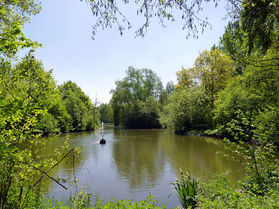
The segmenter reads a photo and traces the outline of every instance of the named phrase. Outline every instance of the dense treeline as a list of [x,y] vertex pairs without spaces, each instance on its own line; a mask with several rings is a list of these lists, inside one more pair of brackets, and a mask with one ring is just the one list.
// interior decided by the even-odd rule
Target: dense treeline
[[151,70],[147,69],[136,69],[130,66],[127,72],[127,76],[121,80],[116,81],[116,89],[111,90],[112,95],[111,104],[112,109],[113,113],[113,121],[115,126],[121,125],[126,128],[160,128],[159,117],[159,113],[162,105],[166,100],[168,92],[172,91],[171,83],[168,84],[166,90],[163,89],[162,83],[158,76]]
[[177,71],[177,77],[178,83],[173,94],[170,95],[167,105],[165,105],[160,115],[160,121],[163,127],[173,128],[178,133],[184,133],[192,129],[203,129],[212,127],[214,125],[213,116],[213,112],[215,102],[218,97],[219,92],[223,90],[228,82],[234,77],[235,65],[233,61],[230,57],[220,52],[220,50],[214,48],[210,51],[204,51],[196,60],[193,67],[189,69],[182,68],[181,71]]
[[[279,70],[278,11],[279,13],[278,1],[260,1],[256,2],[244,1],[240,6],[237,17],[234,21],[229,23],[217,46],[213,46],[211,50],[202,52],[191,69],[183,69],[177,73],[178,83],[174,92],[169,98],[167,104],[161,113],[160,121],[163,126],[173,129],[177,132],[185,133],[193,129],[201,129],[200,133],[228,138],[235,143],[236,151],[250,161],[246,165],[246,178],[242,180],[240,185],[244,195],[230,188],[224,180],[207,185],[208,191],[204,190],[199,200],[201,207],[231,207],[235,208],[250,207],[278,207],[278,201],[276,204],[276,196],[278,196],[279,180],[278,154],[279,144]],[[241,197],[243,203],[235,205],[233,196]],[[193,194],[193,203],[191,207],[197,203]],[[218,197],[218,201],[211,196],[212,193]],[[186,200],[182,203],[186,205],[190,202]],[[245,148],[241,145],[246,142]],[[186,196],[192,195],[187,192]]]
[[[91,102],[88,96],[73,82],[69,81],[59,86],[57,86],[52,76],[52,71],[45,71],[41,62],[36,60],[30,53],[14,64],[7,62],[2,62],[1,69],[1,84],[3,87],[1,93],[1,102],[3,105],[2,113],[11,109],[15,108],[15,104],[21,105],[24,100],[30,100],[30,106],[34,105],[38,111],[40,110],[42,114],[38,114],[38,123],[35,128],[35,131],[46,134],[61,132],[93,130],[98,124],[99,120],[96,107]],[[23,101],[15,101],[15,98],[21,99]]]
[[[161,114],[160,121],[163,126],[171,128],[178,132],[186,132],[194,128],[213,129],[212,133],[225,137],[234,138],[244,129],[248,138],[260,140],[262,139],[266,142],[274,142],[278,146],[279,132],[278,119],[279,99],[279,82],[278,66],[279,68],[278,56],[279,52],[277,39],[268,46],[265,51],[255,46],[252,50],[248,44],[247,38],[242,30],[239,22],[233,23],[229,23],[227,28],[217,47],[213,46],[211,50],[203,52],[196,60],[193,67],[189,69],[183,69],[177,73],[178,84],[176,86],[175,92],[170,96],[167,104]],[[234,129],[231,128],[232,124],[236,125]]]

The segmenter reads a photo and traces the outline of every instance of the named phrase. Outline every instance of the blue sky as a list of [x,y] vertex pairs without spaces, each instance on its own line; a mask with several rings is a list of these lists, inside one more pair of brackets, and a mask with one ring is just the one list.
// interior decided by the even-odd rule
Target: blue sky
[[[164,28],[160,26],[157,20],[153,19],[151,26],[144,38],[135,38],[135,31],[138,27],[134,26],[130,30],[125,32],[121,37],[116,27],[105,30],[99,29],[94,41],[91,37],[92,31],[92,26],[95,20],[87,3],[76,0],[47,0],[42,2],[42,9],[41,13],[31,18],[30,23],[25,25],[24,30],[25,34],[33,40],[40,43],[44,46],[36,51],[36,57],[42,61],[46,70],[53,69],[53,75],[58,84],[71,80],[79,85],[88,96],[94,101],[97,95],[98,102],[109,102],[111,96],[109,92],[115,87],[115,81],[123,78],[129,66],[152,69],[161,79],[164,84],[171,80],[176,82],[176,73],[182,66],[186,67],[191,67],[194,61],[203,50],[210,49],[213,45],[218,43],[219,38],[223,33],[227,20],[223,20],[226,14],[225,6],[221,5],[216,8],[210,4],[206,4],[201,15],[208,18],[213,27],[208,29],[196,39],[190,38],[186,39],[186,31],[182,31],[182,26],[179,21],[169,24]],[[141,19],[133,15],[131,19],[134,25],[139,25]],[[128,9],[133,7],[127,7],[127,16],[134,14]]]

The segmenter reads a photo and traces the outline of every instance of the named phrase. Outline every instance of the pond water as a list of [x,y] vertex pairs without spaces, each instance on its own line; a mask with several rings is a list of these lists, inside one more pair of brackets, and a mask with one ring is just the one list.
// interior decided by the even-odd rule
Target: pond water
[[[74,133],[57,137],[54,144],[48,148],[48,152],[52,152],[55,147],[59,147],[68,136],[71,146],[81,147],[81,152],[75,161],[75,173],[78,180],[78,188],[88,186],[87,192],[92,193],[94,199],[98,194],[101,199],[106,201],[112,198],[121,199],[142,200],[146,198],[150,193],[156,197],[157,205],[163,204],[168,208],[178,207],[179,203],[175,191],[169,198],[169,195],[173,189],[170,183],[176,179],[179,175],[180,167],[184,172],[188,172],[199,179],[206,180],[210,179],[217,174],[225,174],[228,180],[232,185],[236,185],[237,180],[241,179],[244,174],[244,169],[238,156],[234,156],[239,160],[235,161],[225,158],[220,151],[224,151],[224,143],[220,140],[208,137],[188,136],[180,136],[170,133],[165,130],[115,130],[105,125],[104,135],[107,142],[105,145],[100,145],[98,141],[101,139],[101,130],[97,130],[93,132]],[[45,179],[44,192],[49,193],[51,197],[62,200],[67,200],[75,190],[75,186],[68,183],[65,184],[70,191],[65,190],[55,183]],[[61,177],[73,180],[72,158],[68,157],[55,169],[50,174],[55,178]]]

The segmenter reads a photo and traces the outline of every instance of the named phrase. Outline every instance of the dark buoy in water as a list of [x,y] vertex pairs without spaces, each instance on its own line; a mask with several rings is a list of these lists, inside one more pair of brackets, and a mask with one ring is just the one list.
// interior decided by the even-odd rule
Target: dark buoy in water
[[105,139],[101,139],[100,142],[100,144],[106,144],[106,140]]
[[104,125],[102,121],[102,139],[100,140],[100,144],[106,144],[106,141],[103,136],[103,133]]

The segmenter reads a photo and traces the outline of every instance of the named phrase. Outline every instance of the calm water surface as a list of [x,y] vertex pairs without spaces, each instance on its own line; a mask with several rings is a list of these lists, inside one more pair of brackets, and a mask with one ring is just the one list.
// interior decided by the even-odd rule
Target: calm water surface
[[[187,136],[180,136],[169,133],[165,130],[115,130],[111,128],[105,127],[104,135],[107,142],[105,145],[100,145],[98,141],[101,139],[101,131],[68,134],[71,146],[77,146],[81,148],[81,152],[75,163],[76,176],[79,180],[78,187],[84,186],[88,186],[87,191],[93,194],[93,200],[97,195],[104,200],[108,200],[112,198],[121,199],[141,200],[147,197],[150,193],[155,196],[158,201],[157,205],[163,204],[168,208],[178,207],[179,203],[175,193],[168,197],[172,190],[170,183],[178,176],[180,168],[185,172],[187,171],[196,177],[204,180],[208,180],[217,174],[225,174],[228,180],[232,184],[236,184],[236,181],[242,178],[244,174],[243,167],[239,162],[230,160],[224,157],[219,151],[223,151],[223,142],[217,139],[207,137]],[[65,200],[69,198],[70,194],[74,192],[75,187],[70,184],[65,184],[70,188],[70,192],[65,190],[55,183],[45,180],[44,190],[56,199]],[[52,176],[73,179],[72,158],[70,157],[51,173]],[[57,138],[52,146],[50,146],[48,151],[51,152],[55,147],[59,147],[65,139],[66,134]]]

